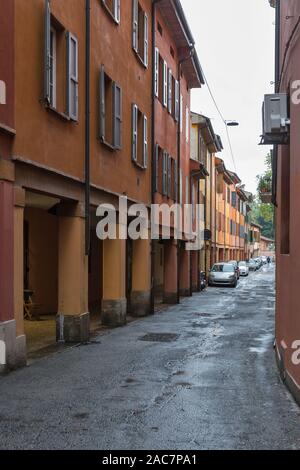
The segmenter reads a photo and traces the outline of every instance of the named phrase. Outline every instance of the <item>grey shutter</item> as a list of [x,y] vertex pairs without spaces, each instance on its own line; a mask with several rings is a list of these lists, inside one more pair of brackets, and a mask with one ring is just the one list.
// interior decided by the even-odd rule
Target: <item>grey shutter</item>
[[167,194],[167,179],[168,167],[167,169],[168,163],[168,156],[166,152],[164,150],[163,153],[163,158],[162,173],[163,173],[162,177],[163,183],[162,192],[165,197]]
[[148,66],[148,29],[149,31],[148,24],[148,17],[146,13],[144,15],[144,64],[147,68]]
[[168,103],[168,68],[167,63],[168,62],[164,61],[163,66],[163,103],[164,107],[167,107]]
[[132,0],[133,10],[132,30],[132,46],[136,53],[137,51],[138,53],[138,0]]
[[167,191],[168,197],[171,198],[172,194],[172,159],[170,155],[168,155],[168,176]]
[[154,192],[158,192],[159,186],[159,147],[157,143],[155,146],[155,162],[154,173],[153,182]]
[[148,165],[148,130],[147,117],[145,116],[143,116],[143,168],[145,168],[146,169]]
[[171,69],[169,69],[168,72],[168,111],[171,115],[172,113],[172,84],[173,78]]
[[121,149],[122,145],[122,91],[120,87],[115,82],[113,85],[113,89],[114,111],[114,126],[113,130],[114,134],[114,147],[117,149]]
[[51,47],[51,17],[50,0],[45,0],[45,15],[44,22],[45,20],[44,31],[44,99],[49,105],[51,100],[50,95],[50,73],[51,67],[50,63]]
[[67,114],[73,121],[78,121],[78,42],[75,36],[68,31],[66,35],[67,45],[67,103]]
[[105,74],[104,67],[103,65],[101,66],[100,75],[99,85],[100,91],[100,107],[99,111],[100,125],[100,138],[104,143],[105,139]]
[[155,96],[158,97],[159,97],[159,60],[160,62],[159,49],[157,48],[155,48],[155,57],[154,78],[155,90],[154,88]]
[[180,110],[179,95],[180,97],[179,88],[179,81],[176,80],[175,83],[175,119],[178,123],[180,114]]
[[137,148],[138,140],[137,142],[138,136],[138,131],[137,133],[138,123],[138,109],[137,105],[133,104],[132,107],[132,160],[135,162],[137,162]]
[[177,202],[178,200],[178,167],[177,162],[178,161],[174,160],[174,201]]
[[117,23],[120,23],[120,0],[114,0],[114,17]]

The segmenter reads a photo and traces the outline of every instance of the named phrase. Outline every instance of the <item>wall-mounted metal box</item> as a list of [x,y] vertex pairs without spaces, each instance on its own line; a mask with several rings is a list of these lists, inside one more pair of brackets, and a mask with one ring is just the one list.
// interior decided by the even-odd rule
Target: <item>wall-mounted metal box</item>
[[283,93],[279,93],[275,94],[271,94],[265,95],[263,106],[263,134],[261,143],[267,145],[288,143],[289,137],[289,123],[290,125],[288,98],[287,94]]

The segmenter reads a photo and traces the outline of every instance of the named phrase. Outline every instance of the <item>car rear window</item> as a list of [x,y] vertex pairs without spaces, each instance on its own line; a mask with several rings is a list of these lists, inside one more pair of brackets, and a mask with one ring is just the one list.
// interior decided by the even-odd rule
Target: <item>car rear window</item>
[[223,264],[221,265],[214,265],[212,269],[213,272],[234,272],[234,266],[230,264]]

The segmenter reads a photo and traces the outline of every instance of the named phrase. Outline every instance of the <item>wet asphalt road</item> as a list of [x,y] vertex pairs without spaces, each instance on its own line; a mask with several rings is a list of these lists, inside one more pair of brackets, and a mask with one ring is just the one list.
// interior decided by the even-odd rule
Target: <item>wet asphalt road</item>
[[[280,381],[275,363],[273,347],[274,311],[274,269],[265,268],[241,281],[237,289],[211,288],[151,318],[143,319],[100,336],[90,345],[73,348],[36,362],[29,367],[0,378],[0,448],[13,449],[233,449],[300,449],[300,411]],[[160,334],[148,337],[149,341],[140,341],[148,333]]]

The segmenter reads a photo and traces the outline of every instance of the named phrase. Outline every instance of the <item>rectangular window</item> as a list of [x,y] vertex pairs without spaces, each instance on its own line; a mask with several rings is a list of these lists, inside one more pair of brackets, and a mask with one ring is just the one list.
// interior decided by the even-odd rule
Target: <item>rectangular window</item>
[[168,72],[168,111],[171,115],[172,114],[173,108],[173,78],[171,69],[169,69]]
[[78,44],[77,40],[74,35],[68,32],[67,35],[67,114],[72,120],[77,121],[78,119]]
[[101,0],[102,5],[104,6],[106,10],[114,20],[115,22],[119,24],[120,22],[120,4],[121,0]]
[[148,124],[147,117],[141,112],[136,104],[132,104],[132,161],[138,166],[142,169],[146,169],[148,165]]
[[78,43],[77,38],[63,27],[60,22],[55,19],[51,13],[50,0],[45,0],[44,35],[44,100],[47,106],[71,120],[78,121]]
[[177,162],[174,158],[173,163],[174,181],[173,194],[173,198],[176,203],[178,200],[178,167]]
[[165,196],[169,195],[168,194],[168,155],[166,151],[163,151],[162,173],[162,194]]
[[187,144],[189,142],[190,126],[190,118],[189,109],[190,108],[186,107],[186,140]]
[[163,103],[164,107],[167,107],[168,103],[168,68],[167,63],[165,60],[163,63]]
[[100,73],[100,108],[99,112],[100,116],[100,139],[102,143],[107,145],[112,149],[121,149],[122,145],[122,92],[121,87],[106,74],[104,66],[102,65]]
[[132,0],[133,4],[132,34],[132,45],[133,49],[136,53],[145,67],[148,67],[149,41],[148,38],[149,32],[149,28],[148,15],[144,11],[141,6],[138,0]]
[[179,82],[177,79],[175,82],[175,92],[174,96],[175,100],[175,119],[177,123],[179,121],[180,113],[180,100],[179,102],[180,96],[180,91]]
[[172,158],[169,154],[168,156],[168,180],[167,193],[169,198],[173,197],[172,196]]
[[157,97],[159,97],[159,82],[160,84],[159,76],[159,72],[160,58],[159,49],[157,48],[155,48],[155,58],[154,77],[154,84],[155,90],[154,90],[156,98]]
[[155,147],[155,160],[154,164],[153,181],[153,190],[154,192],[158,192],[159,190],[159,162],[160,152],[160,148],[158,144],[156,144]]
[[183,97],[181,93],[180,98],[180,130],[182,134],[183,131]]
[[54,108],[56,108],[56,79],[57,81],[56,72],[56,30],[52,27],[51,26],[50,35],[50,60],[49,81],[49,88],[50,94],[49,92],[50,97],[49,102],[50,100],[50,105]]

